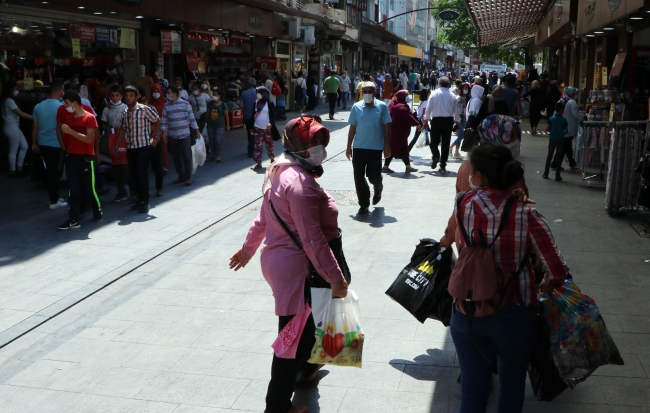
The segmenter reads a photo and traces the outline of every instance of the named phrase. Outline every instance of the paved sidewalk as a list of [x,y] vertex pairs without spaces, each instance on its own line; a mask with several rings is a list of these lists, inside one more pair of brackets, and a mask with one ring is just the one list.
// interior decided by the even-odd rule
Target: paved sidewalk
[[[269,287],[260,274],[259,255],[243,270],[236,273],[227,270],[228,257],[240,246],[260,204],[258,200],[143,265],[110,286],[0,350],[0,401],[7,412],[112,412],[123,411],[188,413],[263,412],[271,359],[270,343],[275,339],[277,323]],[[431,319],[421,324],[383,294],[410,256],[419,237],[440,237],[453,208],[455,174],[438,175],[429,168],[426,147],[412,153],[417,173],[404,175],[401,163],[394,162],[395,173],[384,177],[385,191],[382,201],[367,217],[357,218],[351,164],[340,154],[326,163],[321,185],[335,194],[340,204],[339,222],[353,279],[351,287],[359,295],[366,340],[363,369],[330,367],[321,371],[319,385],[298,390],[294,402],[310,406],[310,412],[331,413],[457,412],[460,392],[456,354],[447,329]],[[650,413],[650,331],[647,281],[650,255],[650,240],[638,237],[625,220],[608,217],[603,207],[604,190],[586,187],[577,172],[567,171],[562,183],[540,179],[546,151],[546,137],[524,135],[521,160],[526,164],[527,183],[540,211],[547,217],[566,261],[581,289],[595,299],[627,365],[603,367],[573,391],[567,391],[551,403],[535,402],[528,387],[524,412]],[[197,193],[184,205],[219,203],[217,191]],[[259,196],[261,175],[238,183],[248,185],[250,197]],[[334,132],[331,155],[347,135],[347,128]],[[452,163],[448,169],[455,172],[461,163]],[[235,172],[229,179],[250,171]],[[493,400],[489,411],[496,411]]]
[[[16,181],[5,179],[0,183],[5,189],[5,196],[0,201],[0,210],[4,211],[0,224],[0,321],[0,346],[103,286],[244,206],[260,197],[260,173],[250,170],[254,163],[246,155],[247,142],[245,128],[226,133],[221,163],[210,163],[198,168],[191,187],[171,184],[176,177],[171,154],[169,158],[170,170],[164,181],[164,197],[150,197],[151,211],[146,215],[130,211],[128,202],[111,203],[116,188],[110,183],[111,193],[101,197],[105,220],[97,225],[87,216],[79,230],[57,231],[55,227],[67,218],[67,208],[48,210],[47,195],[41,183],[32,183],[27,179]],[[333,121],[325,121],[326,125],[334,130],[345,127],[348,112],[343,112]],[[333,155],[345,149],[346,140],[333,140],[330,151]],[[156,193],[152,173],[150,177],[151,193]],[[276,155],[283,151],[279,141],[276,145]],[[264,165],[268,165],[268,157],[265,150],[263,157]],[[287,119],[296,118],[297,112],[290,112]],[[278,122],[281,131],[286,122]],[[327,109],[321,104],[318,113]]]

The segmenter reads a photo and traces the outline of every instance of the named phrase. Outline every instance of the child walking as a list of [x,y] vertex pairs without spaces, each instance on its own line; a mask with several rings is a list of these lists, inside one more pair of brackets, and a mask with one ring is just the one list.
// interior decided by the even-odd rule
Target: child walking
[[211,152],[209,160],[220,162],[221,143],[224,137],[226,130],[230,131],[230,126],[228,114],[228,107],[222,100],[223,92],[219,89],[214,89],[212,99],[207,106],[207,117],[206,117],[209,142],[211,148]]
[[556,174],[555,181],[562,181],[561,175],[561,166],[564,155],[564,136],[568,130],[568,121],[562,116],[564,112],[565,106],[562,102],[557,102],[555,108],[555,114],[549,118],[546,130],[549,134],[549,142],[548,151],[543,178],[548,180],[551,161],[552,163],[554,152],[555,156]]

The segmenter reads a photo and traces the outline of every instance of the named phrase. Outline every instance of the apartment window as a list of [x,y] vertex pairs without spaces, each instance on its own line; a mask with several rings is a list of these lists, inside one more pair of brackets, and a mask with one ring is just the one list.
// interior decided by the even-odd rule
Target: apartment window
[[392,21],[388,21],[388,29],[389,31],[394,33],[394,21],[390,20]]
[[394,11],[395,7],[395,0],[389,0],[389,7],[391,11]]

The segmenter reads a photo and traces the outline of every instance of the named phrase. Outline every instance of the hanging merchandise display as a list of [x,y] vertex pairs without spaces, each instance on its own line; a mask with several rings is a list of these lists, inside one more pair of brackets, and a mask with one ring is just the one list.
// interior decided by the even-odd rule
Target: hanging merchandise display
[[635,170],[647,147],[648,131],[648,121],[632,121],[630,122],[617,122],[613,128],[611,140],[611,149],[609,155],[609,164],[606,183],[605,207],[609,215],[616,215],[636,206],[638,201],[638,194],[641,184],[639,174]]
[[609,130],[611,126],[610,122],[598,121],[584,121],[579,131],[576,140],[576,150],[574,155],[574,159],[579,165],[585,181],[591,186],[604,186],[609,150]]

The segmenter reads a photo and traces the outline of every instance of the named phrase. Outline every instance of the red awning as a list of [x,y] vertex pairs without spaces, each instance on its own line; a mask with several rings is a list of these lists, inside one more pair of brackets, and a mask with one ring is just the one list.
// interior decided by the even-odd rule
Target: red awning
[[548,0],[465,0],[472,20],[478,32],[478,47],[507,41],[535,34],[539,23],[544,16]]

